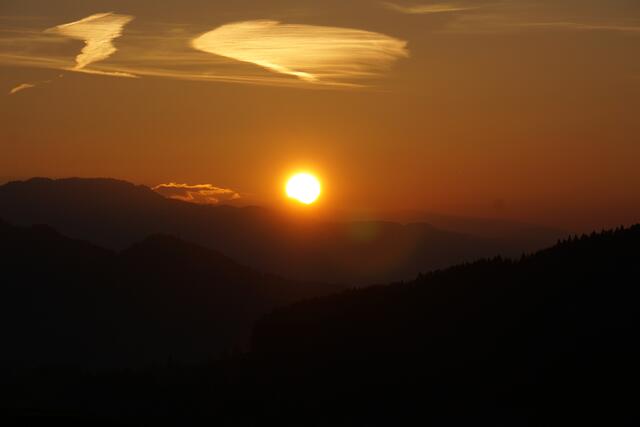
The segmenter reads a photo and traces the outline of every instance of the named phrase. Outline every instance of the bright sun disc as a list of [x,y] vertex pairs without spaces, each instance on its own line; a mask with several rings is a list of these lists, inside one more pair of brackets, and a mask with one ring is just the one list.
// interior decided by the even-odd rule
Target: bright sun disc
[[292,198],[304,204],[310,204],[316,201],[321,192],[321,186],[319,180],[311,174],[305,173],[299,173],[289,179],[286,186],[286,193],[289,198]]

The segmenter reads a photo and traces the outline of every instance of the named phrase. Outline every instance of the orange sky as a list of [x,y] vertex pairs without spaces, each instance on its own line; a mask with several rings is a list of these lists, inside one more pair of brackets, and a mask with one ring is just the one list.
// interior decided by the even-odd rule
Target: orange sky
[[[319,208],[343,212],[369,212],[414,209],[472,216],[504,217],[580,230],[640,221],[640,2],[632,0],[476,1],[432,2],[325,1],[162,1],[48,1],[22,0],[0,6],[0,94],[0,180],[41,176],[110,176],[153,186],[168,182],[210,185],[235,191],[247,203],[281,206],[283,179],[298,168],[312,169],[322,178],[324,191]],[[76,22],[105,11],[115,14],[88,21]],[[94,49],[81,53],[90,36]]]

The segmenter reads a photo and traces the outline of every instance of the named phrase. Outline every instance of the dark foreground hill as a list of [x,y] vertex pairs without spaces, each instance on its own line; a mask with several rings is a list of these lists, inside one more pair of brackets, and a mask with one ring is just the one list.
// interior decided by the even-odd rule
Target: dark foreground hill
[[[469,425],[638,425],[637,388],[640,378],[638,361],[640,246],[640,225],[630,228],[565,241],[552,248],[517,261],[496,259],[467,264],[422,276],[414,281],[345,292],[298,303],[275,311],[261,319],[255,328],[252,353],[204,366],[170,366],[149,371],[96,376],[63,371],[49,371],[13,379],[14,398],[10,403],[24,412],[114,415],[149,414],[177,416],[182,422],[191,417],[208,415],[219,425],[257,425],[352,426],[427,425],[446,426]],[[51,398],[50,389],[66,391]]]
[[0,359],[4,368],[55,365],[106,367],[128,367],[164,363],[168,360],[193,362],[216,358],[232,349],[246,347],[253,320],[277,306],[339,290],[338,286],[288,281],[274,276],[262,274],[238,264],[221,254],[169,236],[158,235],[147,238],[119,253],[104,249],[85,242],[66,238],[47,226],[17,227],[0,222],[0,270],[2,274],[0,305],[0,328],[3,346]]
[[68,236],[89,241],[116,250],[123,249],[149,235],[159,233],[170,234],[216,250],[255,269],[301,280],[315,280],[365,285],[414,278],[418,273],[498,254],[512,256],[553,244],[564,234],[553,230],[535,229],[520,230],[513,228],[497,237],[479,237],[464,233],[442,230],[422,221],[405,225],[385,221],[323,222],[308,217],[289,215],[258,207],[204,206],[165,198],[146,187],[109,179],[66,179],[54,180],[38,178],[22,182],[13,182],[0,186],[0,217],[17,225],[48,224]]
[[[330,394],[342,402],[353,397],[421,415],[430,411],[472,415],[476,412],[508,417],[515,424],[533,414],[540,415],[539,425],[547,425],[556,410],[577,420],[595,413],[615,424],[625,417],[634,417],[634,391],[639,381],[640,285],[640,225],[629,229],[606,232],[569,240],[516,262],[499,258],[456,267],[422,276],[411,282],[352,291],[301,303],[278,310],[262,319],[254,329],[254,350],[256,357],[275,367],[273,374],[286,379],[287,389],[305,388],[317,399]],[[289,359],[286,366],[278,364]]]

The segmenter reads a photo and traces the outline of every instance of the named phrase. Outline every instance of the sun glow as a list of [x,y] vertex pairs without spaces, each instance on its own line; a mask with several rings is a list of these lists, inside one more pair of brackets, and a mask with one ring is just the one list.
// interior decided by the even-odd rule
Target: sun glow
[[287,181],[286,188],[286,193],[288,197],[307,205],[314,203],[321,193],[321,185],[318,179],[310,173],[298,173],[293,176]]

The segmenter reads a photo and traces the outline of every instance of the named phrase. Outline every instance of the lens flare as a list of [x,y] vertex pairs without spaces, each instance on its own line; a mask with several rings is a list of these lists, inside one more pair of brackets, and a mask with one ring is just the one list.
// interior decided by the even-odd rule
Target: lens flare
[[318,179],[314,176],[308,173],[298,173],[290,178],[287,182],[286,187],[286,193],[288,197],[296,200],[301,203],[309,205],[315,202],[321,193],[321,185]]

